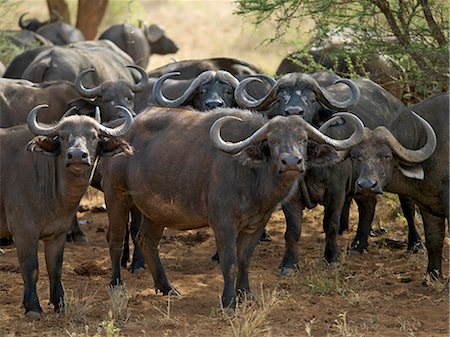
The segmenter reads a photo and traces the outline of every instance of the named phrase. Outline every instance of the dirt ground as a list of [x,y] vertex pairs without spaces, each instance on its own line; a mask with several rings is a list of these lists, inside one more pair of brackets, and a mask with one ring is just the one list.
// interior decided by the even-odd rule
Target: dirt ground
[[[403,242],[406,237],[406,225],[403,217],[397,213],[399,206],[393,196],[386,196],[378,205],[378,213],[374,228],[383,227],[388,233],[370,239],[370,251],[361,256],[347,256],[346,251],[355,230],[356,210],[352,207],[351,220],[352,230],[339,238],[342,255],[340,264],[336,269],[325,266],[321,261],[324,245],[324,235],[321,228],[322,207],[306,211],[301,243],[301,267],[297,273],[288,277],[278,277],[275,272],[283,253],[284,245],[284,218],[281,211],[275,212],[267,228],[273,241],[260,243],[254,254],[250,271],[251,286],[255,294],[253,300],[246,300],[234,314],[220,309],[220,298],[223,283],[220,268],[209,260],[216,249],[211,229],[183,232],[168,232],[161,244],[161,256],[170,280],[182,295],[177,298],[155,294],[151,277],[146,269],[139,276],[123,270],[125,289],[115,293],[109,292],[110,263],[105,233],[107,225],[106,213],[91,211],[80,213],[81,219],[90,222],[82,226],[89,240],[88,244],[67,243],[62,276],[67,298],[67,314],[58,316],[47,304],[49,288],[42,248],[39,253],[40,269],[38,292],[45,316],[43,321],[29,322],[25,319],[21,305],[23,288],[15,247],[5,247],[5,255],[0,258],[0,306],[1,336],[225,336],[383,336],[387,337],[414,336],[448,336],[449,309],[448,290],[440,284],[422,285],[427,261],[426,252],[408,256]],[[448,275],[449,238],[445,242],[444,263],[445,275]],[[86,199],[84,205],[99,204],[99,197]],[[423,235],[420,217],[417,215],[419,232]],[[392,247],[390,239],[398,243]]]
[[[216,246],[210,229],[168,233],[161,245],[161,254],[169,279],[182,295],[179,299],[155,294],[152,278],[146,269],[139,276],[122,270],[126,289],[112,294],[109,290],[110,262],[106,239],[107,214],[90,210],[79,214],[81,219],[91,222],[82,226],[90,243],[79,245],[70,242],[66,245],[62,277],[66,293],[67,311],[66,315],[56,315],[48,304],[49,288],[42,247],[39,252],[40,272],[38,292],[45,315],[44,321],[27,322],[21,308],[23,285],[14,246],[4,247],[5,255],[0,257],[0,336],[164,336],[177,337],[244,336],[249,337],[272,336],[339,336],[352,337],[449,336],[449,306],[448,289],[439,284],[423,285],[427,261],[426,253],[406,255],[406,246],[400,242],[399,247],[391,247],[389,239],[403,239],[407,237],[405,220],[398,213],[398,204],[391,195],[380,201],[374,227],[385,227],[388,233],[371,239],[369,252],[361,256],[347,256],[346,250],[355,232],[356,210],[352,208],[351,231],[338,238],[342,253],[340,265],[336,268],[327,267],[321,262],[324,246],[324,235],[322,231],[322,211],[320,207],[306,212],[301,242],[301,266],[297,273],[288,277],[277,277],[276,271],[284,250],[284,217],[280,211],[275,212],[267,228],[273,241],[258,244],[251,264],[250,277],[254,298],[243,303],[234,314],[220,309],[220,297],[223,283],[220,268],[209,260]],[[171,62],[172,57],[182,59],[224,56],[240,58],[258,65],[272,75],[283,56],[293,49],[293,44],[260,45],[262,39],[270,37],[272,26],[267,24],[255,30],[248,19],[243,20],[232,15],[234,5],[229,1],[112,1],[101,29],[115,22],[134,22],[138,19],[164,24],[168,34],[181,46],[177,55],[151,56],[150,69]],[[30,0],[16,3],[4,17],[2,28],[16,27],[18,14],[26,12],[45,20],[45,0]],[[446,237],[443,259],[444,273],[448,277],[449,241]],[[100,203],[96,197],[84,200],[87,206]],[[418,215],[418,229],[424,239],[421,220]],[[73,8],[75,1],[68,1]]]

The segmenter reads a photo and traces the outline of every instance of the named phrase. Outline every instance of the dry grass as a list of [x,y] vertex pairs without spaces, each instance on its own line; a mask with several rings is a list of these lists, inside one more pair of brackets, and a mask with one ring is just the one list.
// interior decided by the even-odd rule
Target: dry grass
[[422,327],[423,323],[419,320],[413,317],[407,320],[404,320],[399,317],[397,318],[399,325],[400,323],[400,331],[404,332],[408,337],[414,337],[416,336],[416,332]]
[[129,319],[131,315],[128,308],[128,303],[131,298],[130,294],[127,290],[124,285],[117,285],[119,286],[110,287],[108,291],[110,298],[110,303],[108,307],[110,310],[110,318],[114,320],[119,326],[123,326]]
[[363,333],[359,332],[356,328],[349,325],[347,321],[347,313],[342,313],[344,314],[340,314],[338,319],[336,319],[333,328],[337,333],[337,335],[332,335],[329,337],[333,336],[342,337],[363,337],[364,335]]
[[280,301],[280,294],[274,290],[265,290],[261,284],[259,293],[251,296],[244,295],[236,307],[234,312],[231,314],[222,308],[222,314],[228,321],[231,327],[233,337],[253,337],[270,336],[270,328],[268,319],[268,315],[270,314]]
[[95,297],[98,291],[92,292],[88,291],[89,286],[87,282],[84,289],[70,290],[65,298],[65,315],[66,319],[73,323],[81,323],[86,324],[94,303],[95,301]]
[[162,328],[160,327],[168,328],[172,328],[176,327],[180,325],[180,320],[173,315],[172,311],[173,301],[173,297],[169,294],[167,297],[167,301],[166,305],[161,307],[155,306],[153,307],[156,314],[151,316],[146,319],[146,322],[151,326],[155,328]]

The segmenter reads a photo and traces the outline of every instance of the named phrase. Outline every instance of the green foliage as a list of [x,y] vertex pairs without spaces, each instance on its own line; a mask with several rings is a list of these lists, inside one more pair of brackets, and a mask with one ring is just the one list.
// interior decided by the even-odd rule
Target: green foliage
[[[251,17],[257,25],[269,19],[277,24],[274,35],[269,41],[283,39],[287,30],[296,25],[301,33],[305,20],[312,19],[315,25],[308,33],[315,37],[305,49],[300,42],[295,59],[304,59],[311,47],[320,41],[329,40],[330,36],[343,33],[346,49],[342,45],[329,52],[333,58],[341,57],[345,59],[349,69],[345,75],[350,77],[363,76],[371,77],[366,64],[382,54],[395,68],[397,75],[394,76],[395,85],[402,87],[406,102],[412,97],[420,99],[441,91],[448,90],[449,75],[448,60],[448,23],[449,3],[443,0],[348,0],[344,1],[322,0],[237,0],[238,6],[237,14]],[[316,63],[303,60],[309,66],[304,71],[322,69]]]

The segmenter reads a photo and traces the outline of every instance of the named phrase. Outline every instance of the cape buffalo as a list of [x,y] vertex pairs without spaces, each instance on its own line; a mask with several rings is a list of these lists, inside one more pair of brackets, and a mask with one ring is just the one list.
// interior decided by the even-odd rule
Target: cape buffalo
[[257,67],[256,66],[241,60],[232,58],[222,58],[197,59],[174,62],[150,71],[149,74],[150,77],[159,77],[166,74],[176,72],[180,73],[178,79],[185,80],[192,79],[204,72],[210,70],[216,71],[223,70],[235,75],[254,75],[262,73],[262,70]]
[[[217,109],[207,114],[186,109],[151,108],[136,117],[127,138],[136,153],[128,158],[104,158],[101,162],[103,173],[102,185],[108,210],[110,251],[112,264],[112,285],[120,283],[120,259],[124,234],[131,208],[136,206],[143,215],[138,240],[155,283],[155,288],[165,294],[176,291],[169,283],[159,257],[158,245],[165,227],[187,230],[210,225],[214,231],[224,279],[222,303],[226,308],[234,302],[237,291],[249,292],[248,269],[253,250],[272,212],[280,201],[288,195],[294,183],[309,165],[323,165],[336,157],[335,149],[350,148],[359,142],[363,124],[351,114],[344,114],[346,119],[357,129],[348,139],[336,140],[325,136],[298,116],[278,117],[269,121],[247,111],[232,109]],[[310,153],[307,148],[310,141],[317,142],[316,146],[322,150]],[[237,263],[238,272],[236,280],[232,275],[231,269]],[[225,141],[219,134],[223,130]]]
[[0,179],[0,237],[12,235],[15,242],[24,284],[23,304],[26,316],[31,319],[38,319],[42,317],[42,311],[36,292],[36,284],[38,277],[38,261],[37,256],[39,240],[43,240],[45,244],[45,255],[50,284],[50,300],[56,312],[62,312],[64,308],[64,295],[61,278],[64,245],[66,241],[67,232],[80,200],[88,187],[98,156],[110,156],[122,152],[131,153],[128,144],[119,138],[129,129],[132,123],[132,113],[121,107],[125,114],[125,123],[115,129],[107,128],[91,117],[77,115],[64,117],[58,124],[50,126],[39,125],[36,120],[38,111],[48,105],[39,105],[31,110],[28,119],[28,127],[24,125],[0,130],[0,158],[2,179]]
[[[435,277],[442,277],[442,251],[445,229],[445,222],[449,215],[449,95],[445,93],[428,99],[412,107],[413,112],[399,115],[390,128],[380,127],[365,130],[364,141],[351,151],[351,158],[356,176],[354,189],[356,194],[372,196],[374,198],[385,191],[402,194],[411,198],[420,208],[424,224],[426,244],[428,252],[428,272]],[[369,225],[358,227],[358,232],[354,240],[366,243]]]
[[24,16],[28,13],[24,13],[19,17],[19,21],[18,23],[21,28],[24,29],[33,31],[42,36],[56,45],[63,45],[86,40],[83,34],[80,30],[61,20],[56,21],[52,22],[47,21],[43,22],[40,22],[36,19],[24,20]]
[[87,74],[84,79],[85,85],[92,87],[108,80],[117,80],[122,79],[134,84],[135,78],[125,67],[133,63],[131,58],[110,41],[103,40],[101,41],[83,41],[72,44],[66,47],[56,46],[43,50],[38,54],[35,57],[23,72],[22,78],[27,79],[33,82],[41,82],[53,80],[67,80],[73,82],[82,71],[88,69],[95,68],[97,72]]
[[402,75],[400,71],[389,58],[389,57],[381,53],[372,55],[362,65],[358,54],[352,51],[354,43],[352,37],[354,32],[353,31],[334,34],[323,40],[315,38],[310,42],[311,47],[304,52],[295,52],[290,54],[283,59],[277,69],[276,74],[280,76],[288,73],[301,72],[309,72],[321,71],[325,68],[331,70],[344,77],[348,77],[354,73],[369,78],[380,85],[400,100],[404,92],[398,84]]
[[[336,111],[348,110],[356,115],[369,127],[383,125],[390,126],[398,115],[408,110],[404,104],[374,82],[366,79],[360,79],[353,81],[346,79],[337,79],[336,84],[323,88],[311,75],[296,73],[283,75],[265,98],[257,100],[243,94],[247,84],[258,79],[250,77],[242,81],[235,92],[236,99],[242,106],[262,111],[269,116],[298,114],[317,127],[332,116]],[[279,269],[280,274],[287,275],[298,268],[298,243],[301,233],[302,212],[305,207],[312,208],[319,203],[325,206],[323,222],[326,239],[324,258],[327,263],[334,264],[338,262],[339,252],[336,237],[340,229],[347,226],[350,203],[353,194],[352,183],[352,167],[349,159],[342,162],[323,167],[311,168],[300,181],[299,192],[283,204],[287,228],[285,236],[286,242],[286,250]],[[401,196],[402,206],[405,216],[408,220],[409,237],[408,250],[414,252],[420,247],[420,239],[414,224],[414,207],[412,202]],[[359,223],[371,223],[375,208],[375,201],[357,198],[358,207],[360,214]],[[331,129],[334,137],[344,137],[348,131],[345,126]],[[368,246],[352,246],[353,251],[362,251]]]
[[[161,88],[165,80],[172,77],[181,75],[179,72],[169,73],[161,76],[155,83],[153,87],[153,98],[162,106],[173,107],[190,105],[196,109],[201,111],[205,111],[223,107],[239,107],[234,98],[234,92],[240,82],[239,78],[235,76],[227,71],[222,70],[216,71],[210,70],[202,73],[193,79],[189,86],[181,96],[171,100],[166,98],[163,94]],[[253,88],[247,89],[251,94],[258,97],[263,96],[268,90],[267,86],[263,83],[258,83]],[[275,85],[275,80],[268,76],[259,73],[258,78],[262,78],[271,85]]]
[[117,24],[111,26],[100,35],[98,39],[104,39],[112,41],[121,49],[131,56],[134,62],[144,68],[148,67],[149,59],[151,54],[158,54],[162,55],[174,53],[178,52],[178,48],[174,41],[167,37],[163,28],[157,24],[145,25],[143,29],[127,24]]

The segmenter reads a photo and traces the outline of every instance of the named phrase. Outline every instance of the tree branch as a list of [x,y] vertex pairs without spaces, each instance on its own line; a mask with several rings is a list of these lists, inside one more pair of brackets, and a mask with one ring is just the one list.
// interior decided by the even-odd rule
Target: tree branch
[[425,18],[426,19],[429,26],[432,34],[434,38],[435,38],[439,45],[441,47],[446,44],[447,40],[434,19],[429,6],[428,1],[429,0],[419,0],[419,2],[422,7]]

